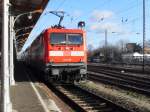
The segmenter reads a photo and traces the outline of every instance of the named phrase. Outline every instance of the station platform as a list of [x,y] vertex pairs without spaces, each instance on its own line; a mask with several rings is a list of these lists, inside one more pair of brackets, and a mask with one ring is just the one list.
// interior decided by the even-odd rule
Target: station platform
[[10,94],[11,96],[11,100],[12,104],[13,112],[61,112],[61,111],[57,106],[53,100],[48,97],[48,96],[43,90],[38,83],[39,82],[35,80],[33,81],[35,82],[31,81],[29,74],[26,72],[25,67],[22,63],[17,62],[15,66],[15,81],[16,81],[14,86],[11,86]]

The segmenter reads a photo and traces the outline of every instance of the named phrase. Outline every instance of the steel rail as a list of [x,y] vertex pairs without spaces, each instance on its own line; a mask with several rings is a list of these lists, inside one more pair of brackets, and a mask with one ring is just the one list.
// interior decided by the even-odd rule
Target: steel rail
[[[89,91],[78,86],[72,85],[63,85],[55,86],[54,84],[53,88],[55,93],[56,91],[58,95],[68,104],[74,109],[76,110],[74,111],[87,112],[97,112],[101,111],[114,112],[131,112],[131,111],[120,106],[112,102],[97,95]],[[49,85],[48,87],[50,87]]]
[[102,68],[107,69],[105,68],[112,70],[120,71],[123,70],[127,72],[136,73],[148,74],[150,73],[146,68],[144,72],[145,73],[143,73],[142,68],[139,69],[138,67],[138,69],[134,67],[135,68],[128,68],[124,66],[122,66],[120,65],[119,67],[114,65],[102,65],[96,64],[94,65],[88,64],[88,67],[92,67],[90,66]]
[[103,69],[91,68],[89,68],[88,71],[95,71],[99,73],[106,74],[109,76],[115,77],[127,80],[132,81],[138,83],[142,85],[143,84],[148,85],[150,88],[150,81],[149,83],[150,78],[143,77],[134,75],[127,73],[123,73],[115,71]]
[[38,72],[33,70],[34,69],[29,69],[28,73],[29,72],[31,72],[32,75],[36,74],[36,76],[39,80],[40,81],[46,86],[50,89],[59,97],[75,111],[80,112],[97,112],[101,111],[114,112],[131,112],[131,110],[129,110],[108,100],[93,93],[92,92],[80,87],[77,85],[57,83],[51,83],[47,81],[44,80],[44,77],[40,77],[44,75],[40,75],[42,74]]
[[[143,87],[145,86],[139,86],[138,84],[127,81],[127,80],[114,77],[103,74],[97,73],[87,72],[89,73],[88,75],[89,79],[96,81],[101,82],[105,84],[113,85],[127,90],[135,91],[139,93],[141,93],[145,95],[148,95],[148,97],[150,93],[150,89],[148,88]],[[133,85],[134,84],[136,85]]]

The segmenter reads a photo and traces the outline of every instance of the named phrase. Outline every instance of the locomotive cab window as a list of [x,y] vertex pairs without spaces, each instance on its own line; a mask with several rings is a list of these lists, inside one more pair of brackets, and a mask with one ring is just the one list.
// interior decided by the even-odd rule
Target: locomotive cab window
[[68,44],[82,44],[83,40],[82,36],[79,34],[69,34],[67,35],[68,39]]
[[56,33],[52,33],[50,36],[50,43],[53,44],[70,44],[71,46],[71,44],[75,45],[79,45],[83,43],[83,38],[81,34],[70,34]]
[[66,38],[65,34],[56,33],[52,33],[50,37],[50,43],[53,44],[66,44]]

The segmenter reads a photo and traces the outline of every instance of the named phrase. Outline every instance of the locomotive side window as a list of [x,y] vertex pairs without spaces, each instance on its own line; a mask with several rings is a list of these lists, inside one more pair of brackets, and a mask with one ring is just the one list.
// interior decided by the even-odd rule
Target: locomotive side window
[[79,34],[69,34],[67,35],[68,39],[67,37],[68,41],[67,39],[68,44],[82,44],[83,40],[82,36]]
[[51,44],[66,44],[66,38],[65,34],[57,33],[52,33],[50,39]]

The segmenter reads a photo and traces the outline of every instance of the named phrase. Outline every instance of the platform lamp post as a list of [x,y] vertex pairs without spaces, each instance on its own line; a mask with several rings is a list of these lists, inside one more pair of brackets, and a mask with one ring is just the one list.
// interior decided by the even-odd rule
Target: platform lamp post
[[1,110],[3,112],[10,112],[12,111],[10,97],[10,86],[9,81],[10,77],[9,70],[9,43],[8,45],[9,39],[9,31],[8,27],[9,23],[8,25],[9,18],[8,20],[9,14],[9,0],[3,0],[3,20],[2,24],[3,22],[3,26],[2,30],[3,28],[2,48],[2,60],[1,64],[2,70],[2,90],[1,90],[2,92],[1,97],[2,95],[1,99],[2,97]]
[[[34,14],[34,13],[40,13],[44,10],[40,9],[39,10],[34,10],[35,11],[25,12],[25,13],[22,13],[16,16],[13,22],[13,29],[16,22],[21,16],[28,15],[28,19],[32,19],[32,14]],[[29,15],[28,14],[29,14]]]
[[[42,12],[42,9],[39,9],[39,10],[34,10],[35,11],[25,12],[25,13],[21,13],[21,14],[19,14],[19,15],[15,16],[15,19],[13,18],[13,22],[11,24],[12,24],[11,32],[13,33],[12,35],[13,35],[13,38],[15,42],[17,41],[15,40],[15,35],[19,30],[14,31],[14,27],[17,20],[21,17],[25,15],[28,15],[28,19],[32,19],[32,14],[34,14],[34,13],[41,13]],[[16,49],[17,49],[17,46],[16,46]],[[29,15],[28,14],[29,14]]]
[[[41,10],[37,10],[29,12],[24,13],[17,15],[15,19],[14,18],[13,16],[9,15],[9,0],[4,0],[3,3],[3,33],[2,44],[3,42],[2,49],[2,64],[1,62],[2,68],[2,92],[1,97],[2,95],[2,101],[0,111],[5,112],[10,112],[12,111],[12,107],[10,99],[10,84],[13,85],[15,84],[14,77],[14,70],[13,53],[13,41],[15,41],[15,34],[14,27],[16,22],[21,16],[29,14],[29,19],[31,19],[31,14],[36,13],[40,13],[43,11]],[[9,36],[9,32],[10,30],[10,34]],[[9,37],[10,35],[10,39]]]
[[15,39],[16,33],[20,30],[16,30],[15,32],[14,28],[16,21],[21,17],[25,15],[28,15],[29,14],[28,18],[31,19],[32,19],[32,14],[35,13],[41,13],[42,12],[41,8],[40,10],[36,10],[28,12],[22,13],[16,16],[14,20],[14,16],[10,16],[10,28],[9,26],[10,30],[10,44],[9,42],[10,46],[10,55],[9,56],[10,60],[9,58],[10,62],[10,68],[9,66],[10,70],[10,81],[11,85],[14,85],[15,84],[14,75],[14,64],[13,60],[14,62],[14,57],[13,53],[14,49],[12,48],[14,48],[13,43],[15,43],[16,53],[17,54],[18,49],[17,51],[16,41],[16,37]]

